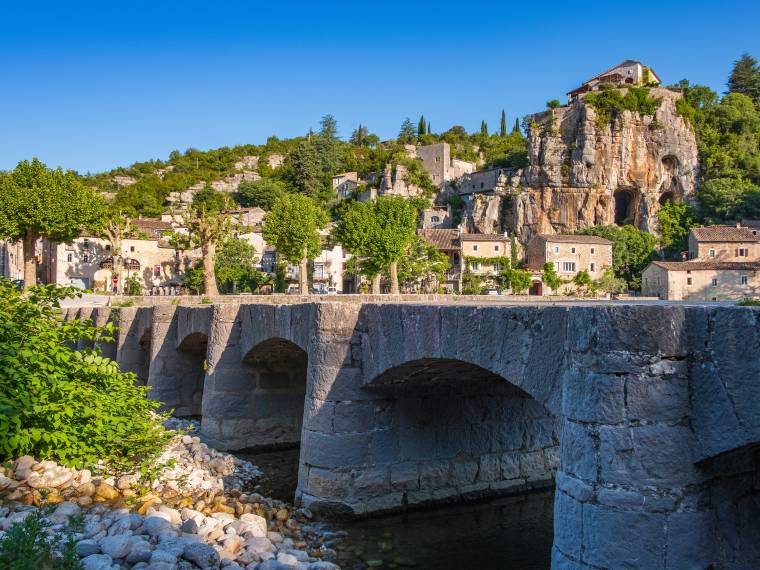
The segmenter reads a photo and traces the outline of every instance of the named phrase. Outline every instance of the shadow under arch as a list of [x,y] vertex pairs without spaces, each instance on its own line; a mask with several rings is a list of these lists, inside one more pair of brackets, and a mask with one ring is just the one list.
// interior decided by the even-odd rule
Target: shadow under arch
[[244,384],[246,393],[239,395],[247,400],[248,415],[238,434],[236,448],[249,448],[267,446],[287,446],[299,443],[301,439],[308,358],[307,352],[290,340],[278,337],[274,337],[261,342],[249,350],[242,359],[243,373],[250,380]]
[[174,404],[174,415],[178,417],[200,417],[202,413],[202,404],[207,364],[206,360],[207,356],[208,338],[206,334],[199,332],[194,332],[184,337],[177,347],[177,377],[178,381],[177,392],[177,400]]
[[467,361],[448,358],[424,358],[398,364],[371,379],[362,389],[373,396],[369,401],[345,402],[336,408],[334,426],[342,425],[348,439],[361,441],[360,431],[368,433],[368,452],[360,463],[319,464],[331,460],[310,449],[305,454],[313,474],[329,467],[332,477],[349,485],[340,500],[312,501],[311,508],[329,516],[350,514],[357,515],[404,510],[461,500],[469,500],[553,487],[559,460],[558,419],[530,395],[501,376]]

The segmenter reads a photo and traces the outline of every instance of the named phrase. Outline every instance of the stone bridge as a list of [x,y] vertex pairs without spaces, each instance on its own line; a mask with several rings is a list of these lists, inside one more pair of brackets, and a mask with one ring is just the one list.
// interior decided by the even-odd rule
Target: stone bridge
[[[188,307],[166,306],[120,308],[116,360],[152,388],[150,392],[181,416],[202,416],[202,431],[210,442],[226,450],[301,442],[297,502],[325,514],[360,515],[551,486],[555,488],[553,568],[632,568],[637,569],[748,568],[760,566],[760,332],[757,310],[745,307],[655,304],[529,305],[314,302],[288,305],[238,304]],[[100,308],[93,316],[102,321],[106,310]]]

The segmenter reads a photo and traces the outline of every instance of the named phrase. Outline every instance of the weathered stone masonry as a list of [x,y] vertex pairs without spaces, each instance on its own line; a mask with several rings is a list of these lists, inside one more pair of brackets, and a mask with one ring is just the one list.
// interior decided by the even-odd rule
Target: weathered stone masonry
[[[553,568],[751,568],[760,565],[760,456],[760,334],[757,309],[738,307],[667,305],[548,306],[369,304],[323,302],[310,304],[134,308],[121,309],[117,356],[123,368],[136,371],[146,368],[142,353],[149,345],[148,380],[153,392],[179,408],[201,400],[204,433],[214,444],[231,448],[302,440],[297,500],[318,511],[361,514],[495,492],[525,490],[556,480]],[[197,371],[182,352],[198,352],[198,339],[207,338],[207,352],[193,357],[205,373],[200,395]]]

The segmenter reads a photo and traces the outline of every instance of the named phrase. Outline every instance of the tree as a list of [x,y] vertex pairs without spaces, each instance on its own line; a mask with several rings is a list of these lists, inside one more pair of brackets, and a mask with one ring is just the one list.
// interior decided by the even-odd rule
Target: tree
[[415,235],[406,253],[398,263],[398,281],[403,284],[406,289],[420,290],[424,292],[436,289],[444,279],[444,274],[449,264],[447,255],[442,252],[434,245],[425,241],[421,236]]
[[302,295],[308,294],[308,261],[315,258],[321,252],[321,241],[319,231],[328,221],[327,213],[312,199],[298,194],[285,194],[277,199],[264,221],[263,236],[267,243],[272,244],[283,258],[293,264],[299,264],[299,288]]
[[738,178],[725,177],[706,180],[698,194],[699,201],[705,215],[715,217],[721,220],[731,220],[738,217],[743,206],[745,194],[754,189],[753,185],[747,181]]
[[503,109],[501,113],[500,126],[500,136],[501,138],[505,138],[507,136],[507,132],[506,115],[504,110]]
[[488,137],[488,128],[487,124],[485,120],[482,120],[481,123],[480,130],[480,134],[484,137]]
[[626,290],[627,286],[625,280],[616,277],[611,267],[609,267],[604,270],[603,276],[594,282],[594,286],[597,290],[602,291],[611,295],[622,293]]
[[416,140],[416,131],[413,124],[409,118],[407,117],[403,122],[401,126],[398,138],[399,142],[406,143],[414,143]]
[[320,161],[316,150],[314,144],[303,140],[296,149],[290,154],[288,158],[292,172],[292,178],[293,184],[298,191],[314,199],[318,198],[324,189]]
[[582,229],[575,233],[583,235],[595,235],[609,240],[613,242],[612,268],[616,277],[624,279],[630,288],[639,289],[641,284],[641,274],[645,268],[655,257],[654,251],[657,241],[652,234],[639,230],[633,226],[627,225],[621,227],[610,225]]
[[205,282],[203,265],[203,261],[197,261],[194,265],[186,269],[184,275],[183,282],[188,291],[197,295],[205,293]]
[[376,282],[376,289],[372,293],[379,293],[379,285],[380,269],[370,264],[365,265],[359,258],[367,256],[369,243],[376,231],[375,227],[376,221],[374,213],[374,207],[372,202],[352,202],[340,215],[332,232],[332,237],[343,246],[345,250],[353,254],[353,271],[364,275],[373,281],[373,287]]
[[694,223],[694,215],[690,208],[687,204],[680,202],[667,202],[658,210],[657,214],[660,237],[660,246],[663,250],[666,258],[680,260],[680,253],[687,250],[688,246],[687,242],[689,230]]
[[320,130],[318,135],[314,140],[314,149],[319,162],[322,173],[331,175],[341,170],[342,163],[341,158],[341,142],[337,139],[338,128],[337,121],[333,116],[328,114],[323,117],[320,122]]
[[214,262],[216,255],[217,245],[225,239],[231,233],[232,223],[230,216],[222,211],[208,211],[203,203],[198,206],[189,208],[187,213],[183,214],[183,221],[188,230],[187,241],[187,248],[200,248],[202,258],[205,293],[210,296],[219,296],[216,280]]
[[562,281],[557,274],[555,268],[554,263],[550,262],[546,262],[543,267],[542,278],[543,283],[551,289],[553,294],[556,294],[557,291],[562,284]]
[[350,143],[356,146],[365,146],[369,132],[366,126],[360,124],[353,132],[350,138]]
[[330,139],[337,139],[338,131],[338,125],[337,121],[334,116],[330,114],[325,114],[320,121],[320,129],[319,136],[323,138]]
[[581,296],[592,292],[593,286],[593,282],[588,272],[583,269],[574,275],[572,282],[577,286]]
[[419,120],[417,131],[418,138],[419,137],[423,137],[426,133],[426,124],[424,116],[421,116]]
[[508,280],[511,286],[512,292],[514,294],[522,294],[530,288],[532,279],[531,273],[526,270],[512,268],[508,270]]
[[194,194],[192,204],[196,209],[202,206],[209,212],[217,212],[225,208],[227,203],[227,196],[223,193],[212,188],[207,187]]
[[519,118],[516,118],[515,121],[512,131],[514,133],[520,133],[520,123]]
[[63,321],[60,312],[60,300],[76,294],[69,288],[58,289],[53,285],[34,287],[22,292],[5,279],[0,279],[0,425],[0,463],[25,455],[55,460],[67,466],[82,468],[95,466],[101,458],[105,462],[100,467],[111,473],[142,466],[151,468],[170,436],[161,425],[166,416],[155,413],[160,403],[147,397],[148,387],[137,386],[135,374],[121,372],[116,362],[101,356],[99,344],[113,339],[114,326],[95,327],[87,320]]
[[560,101],[556,99],[552,99],[545,104],[547,108],[552,110],[561,107],[561,103]]
[[760,68],[756,59],[747,53],[744,53],[735,63],[728,81],[729,93],[740,93],[745,95],[752,99],[756,107],[760,110]]
[[100,235],[108,241],[111,249],[113,264],[113,271],[117,278],[118,284],[121,290],[124,290],[123,274],[122,271],[123,267],[122,240],[131,236],[133,232],[131,220],[119,210],[113,208],[108,210]]
[[283,181],[270,178],[263,178],[259,180],[242,182],[234,196],[236,201],[243,207],[259,207],[267,211],[269,211],[278,197],[284,194],[288,191],[288,187]]
[[39,238],[45,237],[54,242],[70,242],[85,230],[98,234],[105,218],[105,203],[102,197],[91,188],[84,186],[74,171],[51,170],[37,159],[20,162],[13,171],[0,175],[0,238],[23,242],[24,270],[24,287],[28,288],[36,284],[36,269],[35,244]]
[[253,245],[243,239],[236,237],[228,237],[221,245],[215,259],[215,275],[220,288],[224,293],[247,292],[256,292],[260,286],[271,281],[271,277],[262,271],[257,270],[254,266],[256,259],[256,251]]
[[431,135],[431,124],[428,120],[427,127],[427,135]]

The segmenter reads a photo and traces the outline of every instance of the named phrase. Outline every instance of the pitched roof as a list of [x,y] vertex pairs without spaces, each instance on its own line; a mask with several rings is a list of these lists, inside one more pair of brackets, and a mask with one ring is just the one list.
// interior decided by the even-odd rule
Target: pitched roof
[[497,241],[501,242],[504,241],[508,241],[511,239],[509,237],[503,234],[488,234],[466,233],[462,233],[460,237],[461,241]]
[[745,262],[725,261],[690,261],[676,262],[656,261],[651,264],[669,271],[686,271],[715,270],[738,270],[755,271],[760,270],[760,261]]
[[423,238],[426,241],[430,243],[440,250],[445,251],[459,250],[461,248],[459,238],[459,231],[455,229],[422,229],[419,233]]
[[697,241],[712,242],[759,242],[760,238],[757,234],[757,230],[746,227],[740,227],[724,225],[716,225],[694,228],[691,231]]
[[135,218],[130,221],[138,228],[145,231],[149,230],[162,231],[168,231],[172,229],[172,224],[161,220],[157,218]]
[[553,234],[537,234],[534,239],[541,239],[550,243],[572,243],[589,244],[610,245],[614,242],[598,236],[590,235]]

